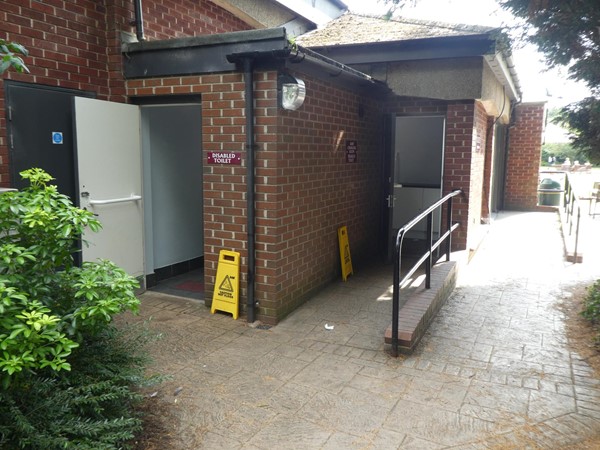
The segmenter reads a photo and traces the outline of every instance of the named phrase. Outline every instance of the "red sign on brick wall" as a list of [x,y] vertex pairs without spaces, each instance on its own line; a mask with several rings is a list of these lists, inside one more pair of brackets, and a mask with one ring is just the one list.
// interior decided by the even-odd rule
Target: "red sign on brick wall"
[[208,152],[208,164],[220,164],[237,165],[241,165],[241,153],[231,152]]
[[357,162],[357,141],[355,140],[347,140],[346,143],[346,162],[349,163],[353,163]]

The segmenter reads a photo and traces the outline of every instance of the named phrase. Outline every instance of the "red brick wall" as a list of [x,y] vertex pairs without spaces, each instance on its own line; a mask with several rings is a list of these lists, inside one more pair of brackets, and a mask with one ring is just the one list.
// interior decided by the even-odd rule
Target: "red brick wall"
[[456,189],[463,189],[464,197],[455,198],[453,204],[453,222],[459,221],[461,225],[453,237],[453,248],[462,250],[467,248],[467,237],[472,224],[469,215],[471,209],[467,200],[471,198],[473,186],[471,182],[472,170],[472,159],[474,135],[473,131],[475,116],[475,102],[467,102],[448,104],[446,128],[446,139],[444,165],[444,194]]
[[[167,39],[175,37],[180,37],[219,33],[252,29],[253,28],[209,0],[144,0],[142,3],[143,7],[144,29],[147,40]],[[130,0],[126,2],[133,4]]]
[[[127,102],[121,68],[120,31],[135,32],[134,27],[130,23],[134,17],[132,0],[70,0],[2,0],[0,4],[0,37],[21,43],[31,52],[25,60],[31,74],[18,74],[12,71],[6,72],[2,78],[43,85],[95,92],[100,99],[122,102]],[[145,32],[149,40],[231,31],[246,30],[249,26],[208,0],[195,1],[191,0],[154,1],[147,0],[143,1]],[[0,79],[0,186],[8,186],[9,180],[3,81]]]
[[[17,74],[11,70],[5,73],[4,78],[45,85],[98,92],[99,97],[107,98],[109,94],[107,58],[106,54],[107,40],[105,27],[106,21],[106,8],[101,4],[92,1],[82,2],[76,6],[71,4],[66,10],[64,1],[43,2],[39,1],[9,0],[0,2],[0,37],[21,43],[29,50],[30,54],[25,60],[31,74]],[[8,151],[6,144],[6,130],[3,82],[0,81],[0,167],[0,185],[9,186]]]
[[[277,322],[311,294],[341,273],[336,228],[347,225],[354,266],[373,256],[378,247],[381,198],[381,114],[373,101],[323,82],[299,75],[306,83],[307,99],[298,111],[285,111],[277,107],[277,72],[255,72],[254,82],[256,153],[255,157],[256,177],[256,255],[255,300],[259,302],[258,319],[271,323]],[[239,251],[242,258],[240,303],[245,306],[247,295],[247,224],[244,78],[240,73],[229,73],[203,76],[128,81],[128,96],[179,93],[202,93],[204,162],[210,151],[241,152],[242,166],[204,164],[205,285],[208,299],[214,287],[219,251],[223,249]],[[358,140],[358,163],[346,164],[345,143],[350,139]],[[359,104],[364,105],[364,119],[358,116]]]
[[475,101],[474,116],[474,128],[472,133],[471,154],[471,166],[469,196],[467,249],[471,250],[476,248],[479,244],[479,235],[478,231],[481,224],[482,212],[482,207],[485,179],[485,163],[488,117],[482,104]]
[[[247,273],[247,229],[245,125],[244,79],[241,73],[210,74],[208,75],[132,80],[127,81],[127,95],[132,96],[147,96],[177,94],[202,94],[202,118],[203,162],[207,161],[209,152],[240,152],[243,156],[243,165],[203,165],[204,222],[204,256],[206,295],[210,300],[215,280],[219,251],[225,249],[240,252],[242,261],[241,274]],[[256,124],[262,126],[264,136],[273,131],[264,126],[265,116],[274,116],[274,111],[263,104],[268,94],[263,91],[277,89],[274,82],[268,83],[268,78],[274,79],[276,75],[267,73],[257,73],[255,77],[256,97],[255,105],[264,108],[256,111]],[[242,278],[240,303],[245,303],[246,281],[244,274]]]
[[514,123],[509,132],[509,148],[507,158],[507,164],[504,207],[508,210],[535,210],[537,203],[537,192],[542,139],[545,103],[524,103],[517,105],[514,111]]
[[[333,84],[307,79],[308,99],[299,111],[282,113],[277,107],[276,73],[259,71],[255,78],[257,155],[256,162],[257,255],[256,300],[260,302],[259,318],[275,321],[292,309],[310,293],[340,273],[336,227],[346,224],[355,265],[372,254],[377,245],[379,223],[381,152],[380,114],[373,101],[340,89]],[[0,34],[8,39],[23,43],[32,52],[27,61],[32,74],[7,73],[6,78],[27,82],[96,92],[99,98],[124,102],[131,96],[202,93],[204,161],[208,151],[221,150],[245,152],[244,81],[240,73],[124,81],[121,74],[120,31],[135,32],[130,22],[133,17],[132,1],[114,0],[103,3],[81,0],[74,4],[58,0],[47,2],[16,0],[0,3]],[[207,166],[204,171],[205,217],[205,259],[208,293],[214,280],[218,253],[224,247],[242,252],[242,272],[246,273],[246,166]],[[148,40],[247,29],[247,25],[206,0],[169,2],[147,0],[143,3],[145,32]],[[4,117],[0,133],[1,183],[8,184],[8,172]],[[344,143],[350,139],[358,140],[358,164],[346,164]],[[363,105],[365,118],[358,118],[359,103]]]
[[[280,190],[272,196],[277,199],[277,206],[264,224],[272,226],[272,234],[282,236],[273,256],[271,269],[277,273],[275,284],[281,291],[280,298],[274,302],[262,298],[260,312],[264,314],[274,307],[285,314],[293,309],[311,293],[340,274],[340,261],[337,234],[337,228],[346,224],[354,267],[375,256],[379,246],[379,231],[383,196],[381,189],[383,149],[381,112],[373,100],[336,87],[334,83],[319,81],[301,76],[306,83],[307,95],[304,105],[297,111],[279,110],[277,153],[273,155],[276,165],[272,180],[279,180]],[[346,140],[357,140],[357,163],[346,163]],[[265,187],[272,184],[271,180],[264,178]],[[365,113],[359,118],[359,104]]]

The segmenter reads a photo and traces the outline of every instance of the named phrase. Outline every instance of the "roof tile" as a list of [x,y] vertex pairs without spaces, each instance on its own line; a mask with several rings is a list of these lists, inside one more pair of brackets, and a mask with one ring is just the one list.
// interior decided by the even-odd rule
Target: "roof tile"
[[477,35],[491,32],[495,28],[460,24],[454,24],[397,17],[389,19],[379,16],[372,16],[346,13],[338,18],[333,20],[322,28],[305,34],[297,38],[297,43],[305,47],[337,46],[344,45],[398,41],[440,37]]

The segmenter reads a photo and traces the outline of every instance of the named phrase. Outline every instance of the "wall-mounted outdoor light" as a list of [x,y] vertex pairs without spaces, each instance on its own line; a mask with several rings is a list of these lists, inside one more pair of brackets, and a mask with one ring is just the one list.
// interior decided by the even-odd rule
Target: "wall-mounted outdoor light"
[[279,83],[281,87],[281,108],[288,110],[297,110],[303,103],[305,99],[306,93],[305,83],[300,79],[287,74],[281,74],[279,77]]

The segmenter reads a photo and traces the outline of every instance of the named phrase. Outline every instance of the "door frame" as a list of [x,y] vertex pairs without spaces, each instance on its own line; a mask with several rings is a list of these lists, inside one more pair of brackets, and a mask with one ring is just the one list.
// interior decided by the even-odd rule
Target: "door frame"
[[443,193],[444,185],[444,168],[446,129],[447,115],[444,113],[425,113],[419,114],[391,113],[385,116],[384,129],[385,133],[384,138],[384,171],[383,169],[385,191],[384,204],[383,223],[388,225],[385,230],[386,261],[392,262],[396,236],[393,232],[394,209],[396,200],[394,194],[396,155],[396,120],[401,117],[412,118],[439,118],[443,119],[442,128],[442,154],[440,166],[440,184],[439,182],[440,198]]
[[[133,96],[129,98],[131,103],[140,107],[158,107],[198,105],[202,114],[202,96],[198,94],[174,94],[172,95],[150,96]],[[203,266],[204,258],[204,249],[202,249],[202,256],[189,261],[175,264],[163,270],[155,271],[156,267],[146,267],[145,274],[146,284],[149,289],[162,280],[186,271],[195,269]],[[147,172],[145,163],[142,164],[142,182],[144,187],[148,181],[147,178],[151,174]],[[145,233],[149,225],[145,219],[144,224]],[[204,166],[204,156],[202,153],[201,158]],[[200,119],[198,127],[202,127],[202,122]],[[142,156],[145,151],[142,147]],[[140,112],[143,121],[143,115],[141,111]],[[142,122],[141,128],[145,127]],[[203,152],[202,147],[199,151]]]

